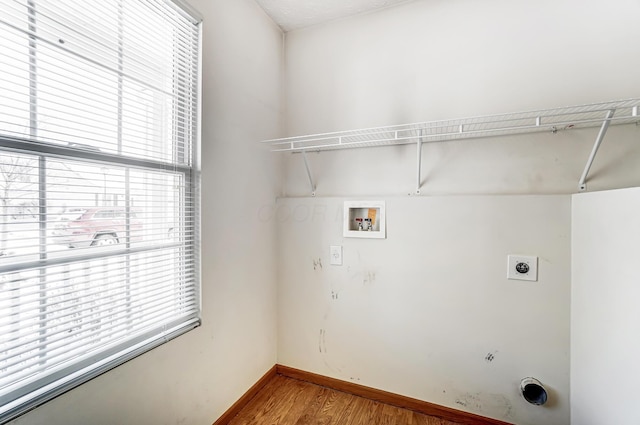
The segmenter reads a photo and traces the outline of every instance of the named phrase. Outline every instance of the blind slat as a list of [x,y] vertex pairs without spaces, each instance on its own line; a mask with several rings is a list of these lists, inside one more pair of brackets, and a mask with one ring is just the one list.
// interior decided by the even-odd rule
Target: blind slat
[[[195,293],[192,293],[193,297],[184,297],[185,301],[180,304],[183,308],[175,308],[175,301],[170,295],[157,295],[150,293],[150,301],[145,303],[141,306],[137,305],[124,309],[110,308],[104,307],[95,311],[101,317],[93,318],[88,329],[100,328],[101,329],[90,334],[105,338],[109,331],[117,325],[106,325],[102,323],[115,322],[125,320],[124,326],[135,329],[140,326],[138,317],[153,317],[154,313],[171,315],[172,312],[182,310],[191,311],[195,309],[183,307],[195,307]],[[25,341],[19,341],[22,348],[0,358],[1,368],[8,368],[20,364],[21,368],[15,370],[25,369],[31,366],[21,355],[31,353],[33,357],[41,358],[38,362],[42,362],[42,348],[48,353],[60,346],[63,347],[69,344],[64,342],[75,337],[74,329],[79,329],[83,327],[75,322],[78,321],[73,319],[61,323],[61,325],[74,325],[72,326],[61,326],[56,330],[42,329],[43,335],[35,336]],[[145,307],[142,312],[139,307]],[[99,331],[104,330],[104,335]],[[43,341],[34,345],[37,341]],[[57,344],[63,342],[61,346]],[[120,322],[117,326],[121,326]]]
[[[155,327],[165,319],[165,323],[169,323],[171,319],[175,319],[176,314],[159,313],[161,314],[150,314],[149,317],[138,321],[139,327],[130,331],[137,332],[145,331],[151,326]],[[52,353],[51,360],[53,360],[59,365],[64,365],[69,359],[69,357],[78,357],[93,352],[97,347],[91,346],[86,349],[81,351],[76,351],[74,356],[64,356],[66,350],[61,350],[63,353],[57,352]],[[29,367],[25,367],[11,378],[15,381],[31,376],[37,376],[48,372],[51,367],[50,364],[42,368],[33,370]],[[91,333],[90,336],[98,335],[107,338],[117,335],[122,337],[120,330],[111,329],[104,332],[96,331]],[[185,316],[186,320],[194,318],[194,315]],[[111,340],[110,345],[115,341]],[[127,338],[118,338],[122,340]],[[29,366],[33,366],[32,362]],[[39,363],[36,360],[35,364]],[[9,385],[4,388],[9,387]]]
[[[28,322],[32,325],[37,325],[45,329],[48,320],[46,316],[54,316],[60,313],[79,314],[102,305],[116,306],[116,300],[127,300],[131,293],[136,294],[148,291],[149,295],[160,288],[166,291],[168,279],[177,277],[158,272],[154,274],[162,276],[164,280],[155,279],[135,282],[134,284],[119,284],[109,285],[109,289],[91,293],[82,293],[76,296],[71,294],[68,299],[42,303],[42,299],[52,288],[43,289],[29,294],[34,300],[31,305],[27,304],[24,308],[16,309],[4,313],[0,326],[4,328],[8,327],[17,326],[22,322]],[[93,298],[101,294],[109,297],[109,302],[96,302]],[[91,307],[83,308],[79,305],[67,306],[73,302],[82,303],[91,303]],[[20,338],[20,334],[12,332],[10,336],[13,339]],[[188,281],[191,274],[187,273],[184,280]],[[52,290],[60,291],[64,287],[59,287]],[[62,297],[66,294],[58,294],[57,298]],[[42,310],[46,308],[46,314],[42,314]],[[0,344],[7,342],[2,338]],[[119,295],[127,295],[122,298],[118,298]],[[144,282],[151,282],[145,286]],[[63,307],[56,307],[62,303]],[[71,286],[80,285],[77,283]],[[40,319],[35,321],[32,319]],[[153,276],[153,273],[148,275]]]

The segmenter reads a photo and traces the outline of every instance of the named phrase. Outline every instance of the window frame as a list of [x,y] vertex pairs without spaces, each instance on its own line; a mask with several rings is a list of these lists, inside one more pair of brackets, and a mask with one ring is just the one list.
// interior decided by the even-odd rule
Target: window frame
[[[185,191],[181,194],[193,202],[193,215],[181,213],[182,227],[192,229],[194,234],[190,253],[194,258],[193,262],[197,309],[196,317],[186,320],[180,319],[168,327],[159,338],[155,331],[139,336],[134,340],[121,343],[109,350],[100,350],[97,354],[56,372],[57,379],[47,378],[51,383],[42,385],[37,381],[24,387],[23,395],[8,401],[0,396],[0,423],[5,423],[114,368],[201,325],[202,298],[201,293],[200,224],[201,133],[202,99],[202,16],[183,0],[163,0],[165,4],[177,11],[197,26],[198,42],[195,99],[195,120],[190,153],[191,165],[181,162],[170,163],[147,158],[139,158],[84,148],[71,142],[67,146],[0,134],[0,153],[25,154],[38,159],[39,190],[38,217],[40,233],[40,245],[46,245],[47,213],[46,194],[46,162],[48,158],[66,159],[74,161],[100,164],[147,171],[168,171],[183,175]],[[0,273],[10,273],[28,270],[35,270],[53,266],[112,256],[133,254],[150,250],[144,247],[132,247],[128,243],[123,247],[107,253],[99,252],[48,258],[41,248],[39,258],[32,261],[11,263],[0,266]],[[37,129],[37,115],[32,112],[30,116],[33,128]],[[127,207],[128,211],[127,224],[135,215],[135,209]],[[30,74],[37,73],[37,64],[30,63]],[[34,87],[30,87],[30,98],[37,97]],[[29,36],[29,50],[34,48]],[[34,0],[27,0],[27,4],[34,4]],[[127,347],[123,356],[123,345]],[[31,134],[32,139],[38,135]],[[193,221],[188,223],[184,219]]]

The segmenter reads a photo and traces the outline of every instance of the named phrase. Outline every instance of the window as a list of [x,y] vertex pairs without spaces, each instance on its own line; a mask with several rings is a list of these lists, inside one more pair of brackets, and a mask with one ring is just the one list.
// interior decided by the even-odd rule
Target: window
[[200,324],[199,241],[198,132],[200,19],[182,3],[166,0],[0,0],[0,424]]

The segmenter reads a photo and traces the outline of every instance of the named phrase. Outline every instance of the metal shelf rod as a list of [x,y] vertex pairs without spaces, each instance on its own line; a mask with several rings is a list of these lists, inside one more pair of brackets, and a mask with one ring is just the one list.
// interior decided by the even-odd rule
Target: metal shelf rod
[[[272,145],[277,146],[287,143],[288,147],[271,149],[273,152],[330,150],[334,149],[364,147],[376,145],[380,146],[402,144],[398,142],[410,143],[421,137],[428,139],[443,139],[441,140],[424,140],[425,143],[437,141],[443,141],[477,137],[487,137],[500,133],[505,133],[504,135],[543,131],[547,129],[552,132],[577,128],[584,128],[588,125],[602,122],[602,118],[570,121],[563,121],[550,123],[542,126],[535,124],[474,130],[466,130],[462,133],[458,130],[420,136],[416,135],[400,136],[389,138],[375,138],[370,140],[344,141],[344,136],[335,138],[339,140],[336,144],[319,144],[300,146],[295,145],[296,142],[273,142]],[[624,121],[633,122],[634,116],[620,116],[612,118],[611,122]],[[334,138],[313,138],[304,140],[305,143],[316,142],[330,140]],[[353,135],[349,137],[368,136],[379,134],[388,134],[388,132],[381,132],[364,135]],[[415,131],[413,130],[398,130],[402,131]]]
[[[342,142],[338,144],[330,145],[317,144],[302,147],[298,146],[292,149],[291,148],[273,149],[272,152],[281,152],[294,151],[294,152],[327,150],[353,147],[382,146],[397,145],[411,143],[420,138],[432,139],[452,137],[448,139],[438,140],[423,140],[424,143],[436,142],[477,137],[481,134],[488,133],[506,133],[503,135],[526,133],[528,129],[532,132],[548,131],[555,132],[561,130],[566,130],[586,127],[578,127],[582,124],[590,124],[602,122],[602,117],[598,119],[594,119],[566,122],[560,122],[549,124],[549,128],[533,125],[519,126],[477,130],[468,130],[463,133],[458,131],[433,134],[428,134],[421,136],[413,135],[394,138],[384,138],[367,141]],[[619,121],[630,118],[626,117],[619,117],[617,118],[612,118],[611,121]],[[325,140],[327,139],[310,139],[305,142]],[[561,127],[573,126],[569,128],[561,128]],[[391,143],[393,142],[403,142],[401,143]]]
[[640,98],[615,101],[517,113],[389,126],[347,131],[331,132],[267,140],[261,142],[270,144],[274,152],[302,153],[313,197],[316,193],[316,186],[307,157],[304,152],[356,148],[402,145],[416,142],[417,156],[417,175],[416,194],[420,194],[422,183],[422,144],[427,143],[522,134],[549,131],[554,134],[562,130],[601,127],[579,182],[579,190],[586,190],[586,182],[591,167],[609,126],[615,124],[640,124]]
[[[433,132],[434,130],[452,128],[447,133],[460,133],[460,128],[466,135],[468,127],[497,125],[496,129],[488,129],[484,131],[506,131],[524,129],[523,125],[507,125],[512,121],[527,122],[534,127],[548,126],[552,125],[600,123],[601,119],[597,114],[604,113],[611,109],[617,109],[617,120],[625,121],[627,119],[632,121],[637,119],[640,99],[629,99],[627,100],[544,110],[450,120],[446,120],[371,128],[349,131],[332,132],[267,140],[262,143],[269,143],[280,151],[285,149],[281,145],[288,145],[290,150],[318,150],[317,145],[309,145],[316,141],[328,142],[335,139],[337,143],[320,145],[320,149],[332,149],[339,145],[345,144],[343,138],[347,138],[347,143],[353,146],[353,142],[348,142],[348,138],[365,138],[369,140],[360,140],[365,147],[367,142],[388,140],[391,136],[395,141],[398,132],[398,138],[402,138],[400,132],[416,131],[420,129]],[[482,136],[482,131],[475,132],[478,138]],[[585,119],[585,115],[592,116]]]

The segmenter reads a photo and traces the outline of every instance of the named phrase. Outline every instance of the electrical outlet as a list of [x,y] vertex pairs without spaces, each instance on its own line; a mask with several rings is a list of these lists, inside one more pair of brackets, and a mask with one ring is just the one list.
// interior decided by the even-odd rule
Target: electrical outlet
[[343,264],[342,257],[342,246],[330,246],[330,264],[333,265],[341,265]]
[[538,257],[531,256],[508,255],[508,265],[507,278],[515,280],[537,281],[537,273]]

